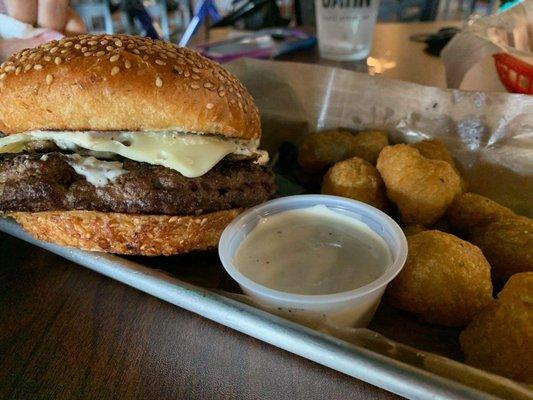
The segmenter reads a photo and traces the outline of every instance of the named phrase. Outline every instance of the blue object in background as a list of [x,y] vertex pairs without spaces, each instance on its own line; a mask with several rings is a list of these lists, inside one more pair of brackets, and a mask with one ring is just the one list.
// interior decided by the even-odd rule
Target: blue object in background
[[197,5],[192,19],[187,28],[183,34],[179,42],[179,46],[186,46],[190,40],[196,30],[200,24],[206,20],[208,15],[214,23],[218,22],[221,18],[219,13],[217,9],[212,0],[200,0]]
[[515,1],[510,1],[502,2],[498,9],[498,13],[504,12],[522,2],[524,1],[522,0],[513,0]]

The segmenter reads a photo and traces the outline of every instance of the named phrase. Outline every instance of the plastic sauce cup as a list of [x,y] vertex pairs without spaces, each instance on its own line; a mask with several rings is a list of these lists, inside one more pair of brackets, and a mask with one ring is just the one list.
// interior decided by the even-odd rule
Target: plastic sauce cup
[[[240,286],[243,292],[251,297],[259,306],[279,315],[310,325],[325,323],[340,326],[366,327],[372,318],[388,283],[400,272],[406,260],[407,254],[407,242],[402,230],[393,219],[381,211],[365,203],[340,197],[325,195],[298,195],[275,199],[251,208],[234,219],[224,230],[219,243],[219,255],[224,267],[229,274]],[[354,218],[366,224],[385,241],[390,250],[393,261],[377,279],[366,285],[349,291],[324,295],[306,295],[283,292],[266,287],[245,276],[234,266],[233,261],[236,252],[242,242],[262,218],[285,211],[310,207],[322,204],[331,210],[348,218]]]

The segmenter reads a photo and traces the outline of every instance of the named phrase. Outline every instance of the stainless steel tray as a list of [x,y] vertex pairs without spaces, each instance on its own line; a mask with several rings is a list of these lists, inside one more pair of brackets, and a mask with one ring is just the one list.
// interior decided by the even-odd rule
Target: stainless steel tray
[[[357,345],[278,317],[226,296],[182,281],[168,274],[114,255],[95,253],[61,247],[36,240],[29,236],[15,223],[7,219],[0,218],[0,230],[57,254],[69,260],[173,304],[268,343],[384,389],[412,399],[427,398],[488,399],[506,398],[531,399],[533,395],[528,388],[513,381],[499,377],[442,357],[418,351],[410,347],[393,342],[368,330],[359,330]],[[343,336],[339,330],[338,336]]]

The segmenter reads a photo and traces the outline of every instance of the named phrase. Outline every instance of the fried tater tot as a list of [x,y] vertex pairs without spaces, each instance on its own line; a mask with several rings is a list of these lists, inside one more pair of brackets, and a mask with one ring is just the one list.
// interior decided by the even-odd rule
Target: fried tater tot
[[482,227],[499,220],[516,216],[511,210],[483,196],[472,193],[465,193],[456,197],[450,206],[447,212],[447,219],[454,230],[463,234],[468,234],[472,229]]
[[497,297],[497,302],[477,315],[460,335],[460,342],[468,364],[529,384],[533,384],[533,272],[514,274]]
[[321,193],[346,197],[364,202],[382,210],[386,208],[386,204],[385,187],[377,169],[370,163],[358,157],[355,157],[339,162],[329,169],[323,179]]
[[415,148],[419,151],[421,155],[427,158],[441,160],[455,166],[453,159],[442,141],[438,139],[433,139],[427,140],[419,141],[410,145]]
[[358,133],[353,133],[347,130],[338,129],[334,130],[314,133],[307,136],[300,146],[298,153],[298,162],[307,172],[320,172],[338,162],[356,156],[362,158],[374,165],[380,152],[388,144],[387,133],[379,131],[366,131]]
[[405,224],[417,224],[428,226],[436,222],[445,212],[455,197],[461,193],[461,179],[451,165],[444,161],[428,159],[422,156],[418,150],[404,144],[385,147],[379,155],[377,166],[385,184],[388,198],[397,205],[402,219]]
[[461,178],[461,182],[462,190],[465,191],[467,190],[467,184],[457,168],[455,163],[451,155],[446,147],[443,142],[439,139],[433,139],[429,140],[425,140],[417,142],[410,146],[417,149],[423,157],[444,161],[450,164]]
[[388,298],[394,307],[411,312],[427,322],[448,326],[461,326],[466,324],[484,307],[492,302],[492,285],[490,275],[490,267],[479,248],[450,234],[435,230],[428,230],[407,237],[408,247],[408,257],[405,265],[396,278],[392,281],[387,289]]
[[500,219],[483,227],[473,229],[470,237],[470,241],[481,248],[492,268],[494,278],[497,280],[504,280],[517,273],[522,272],[533,271],[533,219],[520,216],[515,216],[510,218]]
[[414,224],[415,225],[410,225],[406,226],[403,228],[402,229],[406,237],[407,236],[408,236],[416,234],[422,232],[426,230],[422,225]]
[[371,130],[367,131],[362,131],[356,134],[352,143],[351,156],[356,156],[364,159],[373,165],[375,165],[382,149],[389,145],[387,133],[383,131],[375,130]]

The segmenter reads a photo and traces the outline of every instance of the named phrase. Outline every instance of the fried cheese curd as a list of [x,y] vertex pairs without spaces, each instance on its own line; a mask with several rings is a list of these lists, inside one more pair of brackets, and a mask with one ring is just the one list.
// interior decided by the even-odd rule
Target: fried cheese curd
[[338,162],[331,167],[323,178],[321,193],[326,194],[340,196],[358,200],[371,205],[382,210],[386,208],[386,204],[385,188],[383,182],[379,173],[373,165],[359,157],[352,158]]
[[397,205],[402,220],[406,225],[415,224],[429,226],[436,222],[445,212],[456,196],[462,192],[461,183],[461,178],[451,165],[444,161],[423,157],[417,149],[404,144],[400,144],[385,147],[380,154],[377,163],[377,168],[381,175],[386,187],[387,197]]
[[301,167],[308,172],[318,173],[338,162],[356,156],[364,159],[372,164],[375,164],[379,154],[382,149],[389,144],[387,134],[382,131],[364,131],[356,133],[343,129],[335,129],[326,131],[313,133],[307,136],[299,147],[298,154],[298,162]]
[[533,271],[533,219],[521,216],[515,216],[510,218],[500,219],[485,226],[473,229],[469,239],[470,241],[481,249],[492,267],[493,275],[496,280],[504,280],[517,273],[524,272]]
[[387,295],[390,302],[394,307],[407,311],[416,315],[426,322],[447,326],[464,326],[482,309],[493,301],[492,294],[492,285],[490,275],[490,266],[479,248],[450,234],[435,230],[429,230],[407,236],[408,248],[408,255],[406,263],[400,273],[389,285],[387,289]]
[[533,384],[533,272],[524,272],[512,276],[498,295],[498,300],[475,317],[460,336],[460,342],[468,364],[529,384]]
[[468,234],[475,228],[481,228],[499,220],[516,217],[515,213],[511,210],[486,197],[473,193],[463,193],[455,198],[453,202],[450,206],[447,212],[447,219],[451,226],[454,230],[463,234]]
[[[451,155],[446,147],[443,142],[439,139],[431,139],[427,140],[423,140],[410,145],[418,150],[423,157],[431,159],[441,160],[447,162],[452,166],[459,176],[461,175]],[[462,190],[465,191],[467,190],[467,182],[461,176],[461,182]]]

